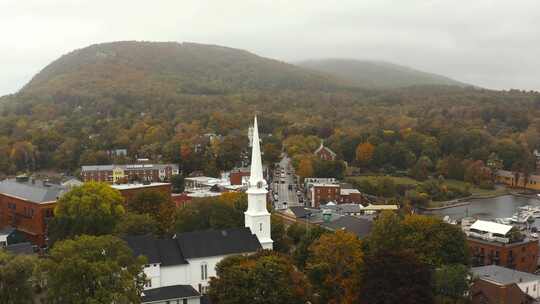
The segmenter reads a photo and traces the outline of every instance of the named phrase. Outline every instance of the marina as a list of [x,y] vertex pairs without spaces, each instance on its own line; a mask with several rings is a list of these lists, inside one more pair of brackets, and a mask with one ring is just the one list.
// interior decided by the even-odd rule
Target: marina
[[505,195],[503,196],[486,199],[475,199],[466,204],[459,206],[444,209],[425,211],[421,213],[425,214],[438,215],[450,222],[460,221],[461,219],[470,217],[478,219],[488,220],[507,225],[528,225],[534,227],[540,228],[540,199],[536,196],[525,196]]

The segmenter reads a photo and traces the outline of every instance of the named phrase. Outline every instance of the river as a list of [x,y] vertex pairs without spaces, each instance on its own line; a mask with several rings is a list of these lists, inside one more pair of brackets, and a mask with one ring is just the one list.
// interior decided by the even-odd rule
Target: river
[[[425,214],[430,214],[444,216],[448,215],[452,219],[458,220],[464,217],[469,216],[475,217],[481,219],[507,218],[512,216],[517,211],[517,207],[527,205],[540,206],[540,200],[535,198],[529,198],[510,195],[505,195],[494,198],[471,200],[469,205],[460,206],[456,207],[439,210],[422,212]],[[535,226],[540,225],[540,222],[537,218]]]

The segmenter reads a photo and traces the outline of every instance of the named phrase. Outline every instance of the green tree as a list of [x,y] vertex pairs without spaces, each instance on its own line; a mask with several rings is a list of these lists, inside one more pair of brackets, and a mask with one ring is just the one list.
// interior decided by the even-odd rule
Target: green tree
[[96,304],[101,303],[140,303],[140,297],[146,280],[142,269],[147,259],[141,256],[135,257],[127,245],[121,240],[113,236],[93,236],[83,235],[71,240],[57,242],[50,252],[50,256],[43,262],[43,269],[46,274],[47,290],[47,296],[50,303]]
[[137,194],[132,200],[128,201],[128,210],[135,213],[142,214],[149,214],[158,224],[158,231],[161,235],[171,231],[174,225],[174,218],[175,208],[170,198],[164,193],[158,191],[146,190]]
[[125,211],[122,204],[124,200],[119,191],[115,190],[105,183],[98,183],[90,182],[74,188],[59,199],[55,208],[55,216],[49,225],[49,237],[53,242],[83,234],[96,235],[113,234],[116,225],[120,220]]
[[290,240],[288,239],[283,221],[280,217],[276,215],[271,215],[271,237],[273,241],[273,250],[286,254],[290,251]]
[[364,256],[364,265],[362,272],[362,283],[359,289],[361,299],[360,303],[373,304],[392,304],[396,303],[409,304],[432,304],[434,300],[433,294],[431,270],[429,266],[419,261],[412,252],[404,251],[383,251],[375,254],[371,253]]
[[296,247],[293,253],[293,258],[296,264],[300,269],[304,269],[309,256],[309,250],[310,246],[324,234],[329,233],[329,231],[319,226],[311,227],[306,232],[302,237],[300,241]]
[[179,210],[176,215],[175,228],[177,232],[185,232],[209,229],[218,229],[240,227],[244,227],[244,213],[247,209],[247,196],[243,193],[229,193],[225,193],[218,197],[194,199],[193,203]]
[[460,300],[465,299],[466,295],[470,288],[472,283],[471,281],[472,275],[467,266],[459,264],[453,264],[451,265],[444,265],[436,270],[434,274],[434,280],[435,294],[440,297],[440,303],[444,303],[445,298],[449,299],[456,303]]
[[182,193],[184,190],[184,176],[180,174],[176,174],[171,177],[172,192],[175,193]]
[[34,271],[36,270],[37,260],[34,256],[18,255],[14,256],[0,249],[0,303],[11,304],[18,304],[33,303],[34,291],[33,285],[34,279]]
[[119,223],[116,225],[115,234],[122,235],[137,235],[154,234],[158,233],[158,228],[159,224],[153,217],[148,214],[139,214],[130,212],[126,212],[122,217]]
[[360,272],[363,254],[360,241],[355,234],[340,230],[335,233],[329,233],[323,235],[309,247],[309,255],[306,266],[306,272],[312,284],[319,295],[322,303],[355,303],[359,300]]
[[262,251],[256,254],[248,256],[234,256],[223,259],[216,267],[216,271],[217,277],[212,277],[210,281],[210,290],[209,295],[213,303],[220,304],[267,304],[280,303],[303,304],[309,299],[310,291],[309,284],[303,274],[296,269],[289,258],[276,252],[268,251]]

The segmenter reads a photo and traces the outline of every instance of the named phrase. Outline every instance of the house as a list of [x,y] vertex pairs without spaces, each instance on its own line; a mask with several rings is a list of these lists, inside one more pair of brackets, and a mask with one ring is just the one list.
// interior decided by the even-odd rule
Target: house
[[467,236],[467,241],[471,254],[473,266],[499,265],[520,271],[529,272],[534,272],[537,266],[539,246],[538,241],[522,237],[517,237],[511,234],[512,226],[481,220],[477,220],[471,225],[469,229],[464,231]]
[[145,290],[142,294],[141,299],[141,303],[146,304],[169,304],[173,303],[182,304],[201,304],[201,297],[200,293],[195,290],[192,286],[188,285],[175,285],[173,286],[168,286],[164,287]]
[[140,236],[128,236],[123,238],[136,255],[142,255],[147,257],[149,263],[144,267],[144,272],[149,280],[144,290],[149,290],[172,286],[189,286],[198,291],[199,295],[206,293],[210,277],[216,276],[215,269],[216,264],[224,258],[231,255],[254,253],[262,248],[256,236],[252,234],[249,228],[236,228],[232,229],[190,232],[178,234],[176,238],[166,239],[159,239],[150,235]]
[[320,225],[332,231],[345,230],[345,231],[353,233],[358,236],[358,238],[362,239],[369,235],[372,229],[373,225],[373,221],[365,218],[361,218],[347,215],[340,217],[333,221],[323,223]]
[[12,227],[25,234],[26,239],[39,246],[46,246],[46,239],[47,223],[53,216],[53,210],[56,204],[57,199],[63,195],[69,189],[63,186],[50,183],[45,180],[39,180],[24,176],[20,176],[15,179],[7,179],[0,182],[0,227]]
[[503,169],[503,161],[499,158],[497,154],[493,152],[494,153],[491,153],[486,163],[487,167],[488,167],[493,171],[499,170]]
[[474,267],[471,270],[473,276],[474,282],[470,292],[472,297],[472,303],[477,304],[492,304],[505,303],[510,304],[515,303],[519,304],[526,303],[536,303],[540,296],[540,276],[503,267],[494,265],[488,265],[490,266]]
[[327,147],[325,147],[323,142],[322,140],[320,145],[314,152],[315,155],[322,160],[330,161],[334,161],[336,158],[336,153]]
[[81,177],[84,182],[92,181],[114,183],[125,183],[133,181],[162,182],[170,179],[174,175],[180,174],[179,173],[178,165],[174,164],[129,164],[125,165],[100,165],[82,166],[81,171]]
[[517,173],[505,170],[498,170],[495,174],[495,181],[498,183],[503,184],[509,187],[517,187],[524,188],[530,190],[536,191],[540,191],[540,175],[530,175],[526,177],[521,173]]

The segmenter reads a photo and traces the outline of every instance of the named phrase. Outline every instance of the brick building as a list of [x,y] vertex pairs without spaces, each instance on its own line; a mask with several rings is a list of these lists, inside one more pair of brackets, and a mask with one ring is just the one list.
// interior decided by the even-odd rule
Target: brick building
[[46,245],[47,222],[53,217],[53,212],[57,199],[66,192],[68,188],[58,185],[51,184],[45,181],[30,179],[26,177],[20,177],[16,179],[10,179],[0,182],[0,227],[12,227],[24,233],[27,239],[38,246],[42,246]]
[[517,270],[531,273],[535,271],[537,266],[539,246],[537,240],[532,240],[527,238],[517,239],[511,235],[512,226],[499,224],[492,222],[477,220],[470,228],[467,233],[467,241],[470,248],[473,266],[498,265]]
[[328,202],[337,202],[340,197],[340,184],[313,184],[308,192],[308,198],[311,203],[311,207],[319,208],[321,204],[324,204]]
[[126,183],[134,181],[161,182],[169,180],[174,175],[178,174],[179,170],[177,164],[131,164],[127,165],[102,165],[82,166],[81,173],[81,179],[85,182],[92,181],[114,183]]
[[338,203],[343,204],[353,203],[360,204],[362,200],[362,196],[360,191],[356,189],[349,189],[351,188],[343,189],[344,188],[340,189],[340,196],[338,200]]
[[480,304],[517,303],[521,304],[530,303],[538,303],[534,301],[540,297],[540,277],[529,273],[522,272],[507,268],[494,265],[480,267],[472,268],[472,273],[475,279],[470,292],[473,304]]
[[334,152],[330,149],[324,146],[323,142],[321,140],[321,143],[319,147],[314,151],[314,154],[318,157],[323,160],[330,161],[332,161],[336,159],[336,153]]
[[243,185],[243,181],[245,178],[249,178],[250,174],[250,172],[249,168],[239,168],[232,170],[229,175],[230,183],[232,185]]
[[145,184],[137,183],[135,184],[128,184],[112,185],[111,187],[119,191],[124,198],[126,203],[129,203],[135,196],[144,191],[155,191],[163,193],[167,198],[171,198],[171,183],[155,183]]

